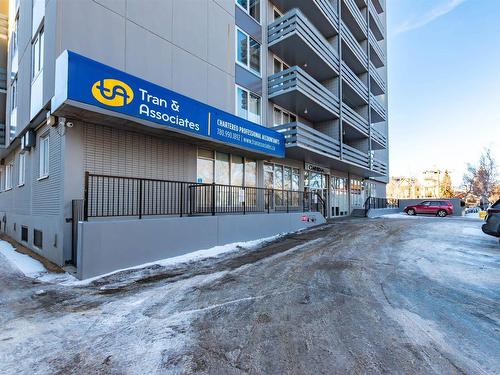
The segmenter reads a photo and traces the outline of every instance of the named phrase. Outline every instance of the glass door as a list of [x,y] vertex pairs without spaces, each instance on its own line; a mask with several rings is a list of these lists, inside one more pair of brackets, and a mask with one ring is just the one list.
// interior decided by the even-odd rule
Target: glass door
[[330,197],[331,215],[333,217],[347,216],[349,211],[348,181],[348,179],[340,177],[333,176],[331,179],[331,193]]
[[353,209],[356,209],[363,208],[364,202],[364,186],[362,180],[358,179],[351,179],[351,204]]

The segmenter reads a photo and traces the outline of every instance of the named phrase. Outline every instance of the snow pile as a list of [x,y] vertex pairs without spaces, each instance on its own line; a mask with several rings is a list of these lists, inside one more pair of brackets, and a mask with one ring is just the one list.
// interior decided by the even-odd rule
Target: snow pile
[[409,219],[418,219],[423,217],[421,216],[415,216],[417,215],[412,216],[407,214],[403,212],[398,213],[388,214],[380,216],[380,217],[384,218]]
[[13,246],[8,241],[0,241],[0,252],[7,260],[11,265],[15,267],[26,276],[46,282],[63,282],[72,280],[76,280],[74,277],[67,273],[57,273],[49,272],[43,265],[43,264],[28,255],[17,252]]
[[275,240],[287,234],[287,232],[269,237],[260,239],[243,242],[238,242],[196,251],[175,257],[167,258],[134,266],[116,270],[111,272],[83,280],[68,280],[62,283],[63,285],[78,286],[88,285],[95,280],[125,271],[138,270],[149,267],[154,266],[169,267],[176,266],[202,260],[213,258],[217,258],[230,253],[242,250],[252,250],[257,248],[268,242]]

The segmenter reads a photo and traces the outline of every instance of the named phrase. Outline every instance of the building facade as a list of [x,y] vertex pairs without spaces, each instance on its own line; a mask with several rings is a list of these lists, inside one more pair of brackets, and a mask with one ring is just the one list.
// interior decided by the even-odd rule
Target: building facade
[[[353,209],[362,207],[367,196],[384,196],[388,173],[388,147],[385,0],[89,0],[11,0],[9,4],[6,111],[0,173],[0,208],[3,231],[58,264],[74,260],[74,200],[88,199],[89,181],[94,190],[99,188],[99,176],[107,176],[267,189],[273,189],[272,204],[267,203],[265,208],[300,204],[295,192],[314,192],[316,199],[325,203],[324,217],[348,216]],[[127,95],[126,91],[113,91],[102,82],[99,87],[109,109],[69,99],[74,92],[66,87],[66,102],[58,101],[59,86],[67,84],[67,63],[73,54],[111,69],[176,93],[210,109],[208,123],[210,135],[210,114],[219,110],[270,130],[261,139],[272,142],[274,133],[282,137],[287,152],[283,155],[203,136],[193,136],[187,131],[155,126],[152,122],[115,111],[109,95]],[[162,98],[138,90],[134,95],[160,106]],[[149,204],[148,209],[164,209],[166,204],[160,200]],[[107,186],[107,204],[116,202]],[[249,207],[248,192],[238,196]],[[73,75],[75,80],[86,71],[85,67]],[[154,194],[163,195],[161,188],[154,188]],[[111,210],[111,216],[124,214]]]

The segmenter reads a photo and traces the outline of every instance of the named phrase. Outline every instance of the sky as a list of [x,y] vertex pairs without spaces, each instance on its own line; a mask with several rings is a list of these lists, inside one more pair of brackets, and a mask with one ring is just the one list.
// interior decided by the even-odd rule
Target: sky
[[489,147],[500,164],[500,0],[387,0],[388,64],[388,88],[390,151],[390,176],[409,175],[418,176],[425,169],[433,168],[448,169],[451,173],[454,186],[459,186],[467,163],[477,163],[484,148]]

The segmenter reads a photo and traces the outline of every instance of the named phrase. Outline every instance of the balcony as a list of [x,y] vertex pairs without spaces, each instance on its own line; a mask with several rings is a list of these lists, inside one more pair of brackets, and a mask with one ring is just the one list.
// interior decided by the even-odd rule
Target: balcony
[[308,20],[299,9],[295,9],[288,12],[271,24],[268,28],[268,46],[271,51],[285,60],[288,64],[302,66],[307,62],[307,66],[304,70],[319,81],[322,81],[338,75],[338,69],[339,59],[336,51],[332,48],[328,42],[321,34]]
[[372,111],[372,123],[375,123],[385,121],[387,118],[387,112],[385,107],[372,93],[370,96],[370,104]]
[[370,170],[370,159],[369,154],[361,151],[357,149],[346,144],[343,144],[343,153],[342,158],[346,161],[357,165]]
[[312,0],[308,1],[300,0],[274,0],[273,3],[283,11],[287,12],[295,8],[300,9],[305,16],[309,19],[324,36],[328,38],[338,34],[338,16],[336,10],[330,1],[326,0]]
[[[349,102],[353,103],[357,106],[369,103],[368,102],[368,88],[354,72],[342,61],[341,67],[342,75],[343,82],[347,83],[349,90],[346,89],[344,95],[348,98]],[[358,97],[352,97],[356,95]]]
[[370,30],[369,34],[370,50],[370,54],[371,60],[376,68],[380,68],[384,66],[385,65],[386,57],[384,52],[379,43],[375,38],[372,32]]
[[372,93],[375,95],[381,95],[386,93],[386,84],[384,80],[379,73],[377,69],[370,61],[370,67],[371,87]]
[[337,140],[308,126],[297,122],[295,122],[274,127],[273,130],[280,132],[285,136],[285,144],[288,149],[296,149],[286,153],[291,154],[297,157],[305,158],[308,151],[321,156],[331,159],[340,159],[340,142]]
[[369,0],[373,2],[374,7],[379,14],[384,12],[385,5],[385,1],[383,0]]
[[372,149],[378,149],[376,150],[383,149],[387,149],[387,137],[381,132],[372,127],[371,137],[372,141]]
[[342,53],[343,59],[347,62],[349,62],[351,67],[356,73],[360,73],[368,70],[368,58],[366,53],[344,22],[342,22],[341,27],[341,37],[343,42],[342,47]]
[[387,164],[383,162],[376,159],[372,158],[371,163],[371,170],[384,176],[387,176],[387,172],[388,172],[387,168]]
[[324,86],[317,81],[310,75],[298,66],[294,66],[288,69],[270,76],[268,79],[268,96],[269,100],[290,111],[296,113],[312,122],[322,121],[339,118],[339,99]]
[[358,6],[354,0],[342,0],[342,19],[349,27],[349,28],[357,40],[362,40],[366,39],[367,35],[367,23]]
[[376,9],[375,8],[372,1],[369,1],[368,4],[369,4],[370,24],[370,28],[377,40],[379,41],[384,39],[385,29],[385,28]]
[[343,118],[343,122],[347,124],[354,129],[361,135],[368,136],[369,132],[369,125],[367,120],[360,115],[345,103],[342,103]]

